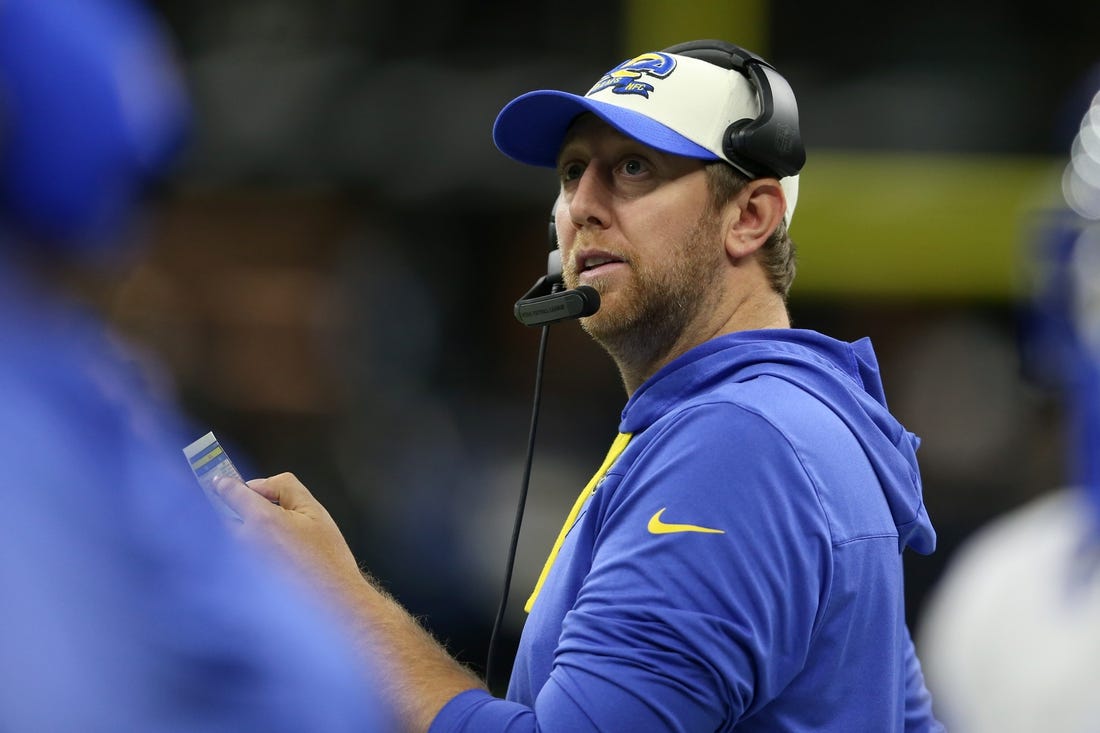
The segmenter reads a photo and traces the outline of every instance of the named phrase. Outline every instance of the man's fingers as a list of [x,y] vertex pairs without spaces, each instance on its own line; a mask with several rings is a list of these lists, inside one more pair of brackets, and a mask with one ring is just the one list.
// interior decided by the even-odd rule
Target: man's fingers
[[251,489],[264,497],[270,502],[279,504],[282,508],[291,511],[299,511],[319,506],[316,500],[305,486],[291,473],[283,473],[272,477],[251,481],[247,484]]
[[252,491],[264,497],[271,503],[280,504],[278,496],[276,484],[268,485],[268,479],[264,478],[248,480],[246,484]]
[[319,507],[318,503],[306,487],[291,473],[283,473],[267,478],[252,479],[246,483],[230,478],[219,479],[215,488],[218,493],[229,506],[243,516],[242,511],[248,511],[251,506],[253,511],[262,506],[276,504],[286,510],[299,511]]
[[247,520],[261,512],[272,510],[271,501],[248,484],[231,477],[221,477],[214,482],[214,488],[217,495],[227,506],[239,515],[242,519]]

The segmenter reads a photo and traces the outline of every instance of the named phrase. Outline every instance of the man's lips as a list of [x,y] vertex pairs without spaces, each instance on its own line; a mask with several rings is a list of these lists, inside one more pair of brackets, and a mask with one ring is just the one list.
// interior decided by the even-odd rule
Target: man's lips
[[584,278],[585,275],[594,276],[598,274],[604,274],[627,264],[624,258],[607,252],[597,251],[579,253],[575,258],[575,267],[578,277]]

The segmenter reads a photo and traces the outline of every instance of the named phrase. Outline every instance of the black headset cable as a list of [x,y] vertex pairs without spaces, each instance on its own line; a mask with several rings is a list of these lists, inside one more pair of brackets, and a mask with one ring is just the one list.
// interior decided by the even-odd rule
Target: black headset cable
[[[485,671],[486,684],[492,689],[493,662],[507,606],[515,561],[529,487],[540,406],[545,360],[549,331],[549,324],[542,326],[536,366],[534,393],[528,441],[519,499],[507,556],[506,567],[502,596],[492,630],[489,642]],[[558,284],[555,289],[561,289]]]

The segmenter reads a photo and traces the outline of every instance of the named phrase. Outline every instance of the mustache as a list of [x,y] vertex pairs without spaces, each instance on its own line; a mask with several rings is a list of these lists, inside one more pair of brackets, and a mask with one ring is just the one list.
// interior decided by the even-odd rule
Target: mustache
[[563,257],[563,262],[575,263],[577,252],[596,252],[619,260],[628,261],[632,259],[616,247],[604,243],[601,236],[579,233],[574,237],[568,258]]

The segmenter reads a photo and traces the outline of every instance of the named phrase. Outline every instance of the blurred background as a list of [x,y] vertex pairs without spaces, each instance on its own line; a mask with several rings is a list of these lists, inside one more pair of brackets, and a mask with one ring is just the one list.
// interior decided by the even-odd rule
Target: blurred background
[[[1062,481],[1064,464],[1058,404],[1026,375],[1019,354],[1021,300],[1026,292],[1028,231],[1033,214],[1061,203],[1061,174],[1081,109],[1066,110],[1081,77],[1100,57],[1094,42],[1100,4],[1077,1],[1035,6],[1014,2],[890,4],[845,0],[818,6],[789,0],[612,1],[382,0],[159,0],[153,3],[176,39],[198,114],[198,131],[175,182],[157,194],[146,225],[153,248],[131,266],[72,284],[148,354],[151,378],[183,402],[200,434],[212,429],[251,476],[294,471],[332,511],[361,560],[461,658],[481,670],[499,596],[529,427],[538,332],[514,321],[511,306],[545,269],[546,221],[557,188],[553,172],[522,167],[495,151],[489,133],[498,109],[519,93],[547,86],[581,92],[625,57],[693,38],[722,37],[758,51],[777,66],[797,92],[808,158],[792,232],[801,258],[790,304],[796,324],[848,340],[870,335],[882,361],[888,401],[905,425],[920,436],[926,500],[941,543],[935,556],[907,558],[911,623],[956,546],[983,523]],[[552,331],[532,484],[501,655],[511,657],[527,596],[571,501],[600,462],[614,434],[625,396],[611,361],[572,323]]]

